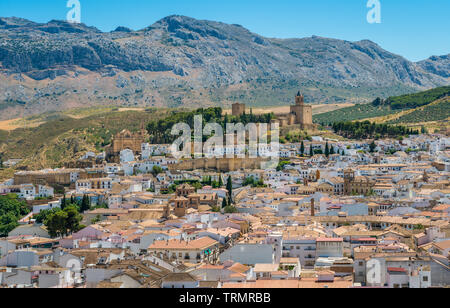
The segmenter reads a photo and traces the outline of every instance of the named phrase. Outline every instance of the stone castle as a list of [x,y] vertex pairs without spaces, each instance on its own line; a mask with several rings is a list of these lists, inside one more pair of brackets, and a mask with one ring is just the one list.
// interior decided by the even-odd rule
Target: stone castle
[[[121,151],[127,149],[132,150],[135,155],[141,154],[141,146],[146,140],[148,136],[143,124],[139,132],[133,133],[128,130],[124,130],[116,134],[113,139],[111,145],[106,148],[106,161],[118,164]],[[304,104],[304,97],[299,91],[295,98],[295,105],[290,107],[290,113],[286,114],[277,114],[275,121],[279,123],[280,127],[293,126],[298,125],[301,129],[306,130],[314,129],[312,117],[312,106]],[[222,160],[195,160],[194,163],[190,162],[182,162],[177,167],[184,170],[198,169],[199,168],[226,171],[236,170],[244,168],[250,168],[262,162],[258,160],[230,160],[224,159]],[[240,116],[245,114],[246,108],[245,104],[236,103],[232,105],[232,116]]]
[[[295,98],[295,105],[290,106],[290,113],[286,114],[280,114],[276,115],[277,119],[273,121],[278,121],[281,127],[291,126],[295,125],[299,125],[302,130],[307,130],[314,129],[315,125],[313,124],[312,111],[312,106],[304,104],[304,97],[299,91]],[[236,103],[232,105],[232,116],[240,116],[244,114],[246,108],[245,104]]]
[[262,163],[269,159],[263,157],[251,158],[248,157],[244,158],[228,158],[224,157],[222,158],[204,158],[184,160],[178,163],[169,166],[169,170],[173,171],[188,170],[212,170],[220,172],[228,172],[235,171],[243,169],[260,169]]

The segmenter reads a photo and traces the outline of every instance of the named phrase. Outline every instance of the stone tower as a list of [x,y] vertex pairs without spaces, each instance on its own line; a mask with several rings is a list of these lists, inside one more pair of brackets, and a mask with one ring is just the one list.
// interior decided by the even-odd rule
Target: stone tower
[[176,189],[176,193],[177,197],[181,197],[180,196],[187,198],[190,194],[194,194],[196,189],[188,184],[184,184],[179,186]]
[[295,105],[290,107],[291,114],[295,116],[295,124],[300,125],[301,129],[311,129],[314,127],[312,117],[312,106],[304,104],[304,97],[299,91],[295,98]]
[[344,194],[347,195],[351,195],[352,191],[352,184],[354,181],[355,177],[355,173],[353,170],[349,169],[345,170],[344,171]]
[[179,217],[183,217],[186,215],[186,211],[188,207],[189,199],[181,196],[173,200],[174,206],[174,212],[175,216]]
[[296,96],[295,100],[295,104],[296,106],[303,105],[304,105],[304,96],[299,92],[301,91],[299,91]]
[[232,106],[232,115],[236,117],[240,116],[245,114],[245,110],[246,106],[245,104],[235,103]]

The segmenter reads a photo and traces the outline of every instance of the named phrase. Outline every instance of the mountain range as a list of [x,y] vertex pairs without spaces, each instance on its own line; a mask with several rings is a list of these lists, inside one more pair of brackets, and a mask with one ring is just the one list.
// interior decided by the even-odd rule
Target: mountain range
[[183,16],[168,16],[146,28],[136,31],[122,26],[111,32],[102,32],[94,27],[54,20],[47,23],[38,23],[18,18],[0,18],[0,119],[8,119],[73,108],[106,105],[137,107],[172,107],[227,106],[236,101],[243,102],[253,106],[272,106],[290,104],[299,89],[303,92],[308,103],[365,102],[375,98],[403,94],[450,84],[450,55],[435,56],[420,62],[413,62],[385,50],[370,40],[354,42],[314,36],[306,38],[292,39],[267,38],[253,33],[241,26],[211,21],[198,20]]

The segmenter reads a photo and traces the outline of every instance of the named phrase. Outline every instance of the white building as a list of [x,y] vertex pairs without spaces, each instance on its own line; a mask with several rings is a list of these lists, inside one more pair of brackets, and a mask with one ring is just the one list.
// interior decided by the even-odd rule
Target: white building
[[124,163],[125,162],[130,162],[135,161],[135,157],[133,151],[129,149],[125,149],[120,152],[120,162]]

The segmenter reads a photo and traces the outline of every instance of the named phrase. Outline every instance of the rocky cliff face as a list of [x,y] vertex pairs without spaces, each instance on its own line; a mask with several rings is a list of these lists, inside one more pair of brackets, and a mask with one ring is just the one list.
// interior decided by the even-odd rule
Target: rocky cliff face
[[136,106],[172,106],[227,105],[236,100],[255,105],[274,105],[288,103],[299,88],[303,89],[309,102],[337,102],[345,100],[367,100],[379,95],[384,96],[448,84],[450,69],[448,56],[431,58],[416,64],[384,50],[371,41],[351,42],[318,37],[282,40],[266,38],[250,32],[241,26],[209,21],[203,21],[181,16],[169,16],[138,32],[121,26],[111,33],[104,33],[95,28],[58,21],[40,24],[18,18],[0,18],[0,110],[8,111],[7,117],[88,105],[109,104]]
[[450,78],[450,54],[442,56],[433,56],[426,60],[418,62],[418,64],[422,69],[435,75],[437,75],[447,79]]

